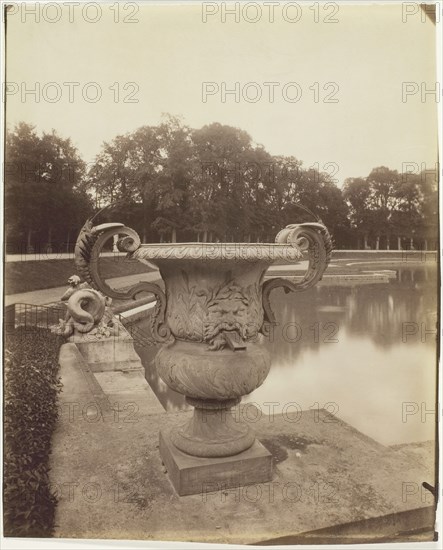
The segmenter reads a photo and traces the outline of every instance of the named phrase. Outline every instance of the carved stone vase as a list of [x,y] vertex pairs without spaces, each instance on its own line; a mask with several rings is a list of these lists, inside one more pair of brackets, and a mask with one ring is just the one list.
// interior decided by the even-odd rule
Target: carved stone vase
[[[271,359],[263,341],[275,319],[270,306],[270,291],[281,286],[286,292],[305,290],[320,280],[329,261],[332,248],[330,236],[323,223],[313,223],[292,225],[281,231],[273,244],[200,243],[142,244],[135,231],[120,224],[103,224],[94,227],[88,220],[79,236],[76,247],[76,266],[89,284],[112,298],[129,298],[146,291],[154,293],[157,301],[152,321],[152,335],[161,346],[155,360],[158,374],[169,387],[185,396],[188,403],[194,407],[193,417],[169,431],[160,447],[164,461],[180,475],[182,455],[196,457],[197,465],[221,464],[220,459],[230,457],[242,458],[255,444],[255,436],[249,425],[240,421],[229,411],[240,403],[242,396],[249,394],[263,383],[270,369]],[[98,267],[99,254],[105,242],[117,234],[117,247],[131,258],[158,268],[164,284],[164,291],[154,283],[140,283],[122,293],[110,288],[101,276]],[[268,268],[274,263],[298,263],[305,255],[307,260],[306,274],[298,281],[265,277]],[[181,494],[196,492],[195,488],[180,488],[176,490]],[[229,480],[238,479],[230,471]],[[215,476],[220,479],[220,465]]]

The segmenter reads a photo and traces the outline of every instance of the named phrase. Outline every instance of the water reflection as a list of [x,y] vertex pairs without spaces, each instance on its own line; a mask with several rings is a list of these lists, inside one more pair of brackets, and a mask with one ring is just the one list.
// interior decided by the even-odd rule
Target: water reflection
[[[330,410],[362,432],[385,444],[401,443],[434,438],[433,416],[428,412],[434,408],[436,365],[436,342],[435,338],[437,301],[436,270],[424,267],[420,269],[401,268],[397,272],[397,276],[387,283],[361,284],[320,285],[306,292],[286,295],[282,290],[273,290],[272,303],[279,323],[266,343],[273,360],[271,371],[263,386],[243,400],[257,403],[266,414],[270,408],[263,403],[275,402],[275,413],[281,412],[286,403],[297,403],[303,410],[321,407],[331,402]],[[157,377],[153,364],[156,348],[136,348],[145,366],[147,380],[166,410],[178,410],[185,406],[184,397],[171,390]],[[139,328],[147,330],[147,322],[139,324]]]

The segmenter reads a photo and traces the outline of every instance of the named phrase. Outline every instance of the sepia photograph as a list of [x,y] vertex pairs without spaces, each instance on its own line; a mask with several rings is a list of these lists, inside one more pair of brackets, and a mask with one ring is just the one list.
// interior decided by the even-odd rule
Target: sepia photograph
[[439,316],[440,308],[440,203],[442,2],[268,1],[7,2],[2,0],[3,323],[2,328],[2,548],[215,548],[320,546],[438,548],[441,544]]

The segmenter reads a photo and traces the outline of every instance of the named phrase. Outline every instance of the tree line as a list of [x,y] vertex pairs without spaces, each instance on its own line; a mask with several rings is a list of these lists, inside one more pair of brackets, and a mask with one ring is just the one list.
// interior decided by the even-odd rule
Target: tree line
[[374,249],[435,248],[438,225],[438,200],[436,179],[424,172],[420,174],[403,173],[384,167],[375,167],[367,177],[348,178],[340,190],[329,173],[306,167],[294,156],[272,156],[246,132],[237,128],[216,123],[193,129],[183,123],[181,119],[167,115],[158,126],[145,126],[105,143],[92,165],[88,168],[69,138],[65,140],[54,131],[39,136],[34,127],[23,122],[7,133],[5,163],[5,223],[7,252],[39,250],[71,251],[80,227],[88,216],[109,204],[114,205],[107,219],[123,221],[139,232],[143,242],[207,241],[272,242],[277,232],[288,224],[313,220],[299,205],[306,207],[324,222],[332,234],[337,248]]

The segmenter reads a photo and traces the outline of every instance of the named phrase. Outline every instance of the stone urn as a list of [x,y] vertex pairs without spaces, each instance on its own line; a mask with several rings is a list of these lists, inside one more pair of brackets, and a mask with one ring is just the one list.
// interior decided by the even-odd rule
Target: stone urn
[[[136,232],[120,223],[95,225],[88,219],[78,238],[75,255],[77,268],[89,284],[111,298],[133,298],[141,292],[152,292],[157,300],[152,320],[152,336],[161,346],[155,360],[158,374],[169,387],[186,396],[186,401],[195,408],[191,418],[160,434],[160,451],[173,483],[180,495],[201,492],[203,476],[224,482],[226,486],[269,481],[272,475],[272,456],[257,440],[249,425],[236,419],[230,410],[239,404],[243,396],[252,392],[264,382],[270,369],[271,359],[263,341],[276,321],[270,305],[270,291],[281,286],[286,292],[306,290],[320,280],[329,261],[332,248],[330,235],[324,225],[318,222],[290,225],[278,234],[275,243],[179,243],[141,244]],[[122,292],[110,288],[99,272],[99,255],[106,241],[118,234],[117,247],[131,258],[159,269],[165,290],[156,284],[142,282]],[[305,275],[298,280],[266,277],[267,270],[274,263],[296,263],[306,259]]]

